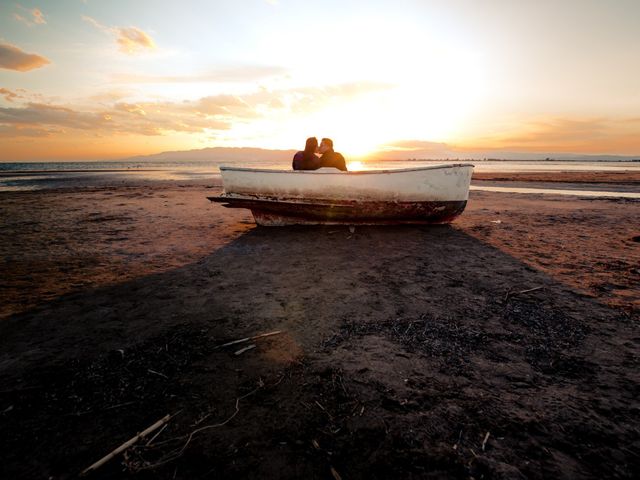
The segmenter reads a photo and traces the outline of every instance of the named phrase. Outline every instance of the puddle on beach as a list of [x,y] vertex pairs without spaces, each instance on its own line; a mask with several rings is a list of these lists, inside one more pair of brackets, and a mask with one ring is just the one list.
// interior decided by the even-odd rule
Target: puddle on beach
[[543,194],[554,195],[564,195],[584,197],[596,197],[621,198],[640,199],[640,193],[634,192],[595,191],[585,190],[574,190],[558,189],[536,188],[507,187],[481,186],[471,185],[469,190],[476,191],[485,191],[503,193]]
[[136,170],[128,171],[118,170],[104,171],[97,170],[93,171],[63,171],[47,172],[43,174],[35,174],[28,172],[21,172],[10,175],[0,173],[0,192],[12,192],[41,190],[55,188],[117,185],[133,181],[151,182],[156,181],[189,181],[220,178],[220,174],[216,172],[191,170]]

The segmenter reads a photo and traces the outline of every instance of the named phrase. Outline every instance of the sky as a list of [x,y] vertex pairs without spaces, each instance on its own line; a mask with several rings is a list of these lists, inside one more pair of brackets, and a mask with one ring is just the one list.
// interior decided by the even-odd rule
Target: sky
[[640,155],[640,0],[540,0],[304,1],[282,0],[157,1],[147,0],[0,0],[0,161],[112,159],[164,151],[241,146],[281,149],[302,149],[307,136],[332,137],[337,150],[354,157],[387,150],[406,152],[407,157],[436,156],[446,151],[471,156],[514,152]]

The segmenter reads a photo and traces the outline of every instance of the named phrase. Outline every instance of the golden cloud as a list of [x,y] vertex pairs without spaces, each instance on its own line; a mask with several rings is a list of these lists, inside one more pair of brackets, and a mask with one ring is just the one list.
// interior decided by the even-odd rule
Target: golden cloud
[[119,46],[119,50],[127,54],[133,54],[148,50],[152,50],[157,47],[152,37],[139,28],[134,26],[126,27],[109,27],[102,24],[93,18],[88,16],[82,15],[82,19],[96,28],[115,37],[116,42]]
[[12,102],[16,99],[21,98],[21,97],[22,96],[15,92],[5,88],[0,87],[0,96],[4,97],[6,101],[11,102]]
[[116,40],[122,52],[129,54],[133,54],[139,51],[147,49],[151,50],[157,48],[152,38],[142,30],[136,27],[116,28],[117,38]]
[[[306,107],[311,108],[322,107],[322,101],[340,101],[369,91],[388,87],[374,84],[339,84],[323,87],[286,89],[274,91],[263,89],[244,95],[219,94],[188,101],[126,101],[126,96],[117,95],[100,97],[100,102],[63,105],[27,92],[20,92],[19,97],[15,92],[4,89],[0,92],[13,105],[0,108],[0,126],[3,130],[3,136],[41,136],[63,131],[74,135],[161,136],[178,133],[197,134],[211,134],[231,129],[236,122],[245,122],[268,116],[273,112],[285,109],[292,111]],[[307,104],[308,99],[315,99]]]
[[232,115],[216,115],[212,117],[199,115],[200,107],[195,103],[150,102],[146,103],[117,103],[108,108],[101,108],[87,111],[79,108],[45,103],[28,102],[20,106],[12,107],[0,107],[0,127],[4,129],[6,137],[10,131],[16,136],[33,136],[35,129],[46,129],[47,131],[71,129],[96,133],[108,133],[120,135],[162,135],[173,132],[198,133],[214,130],[228,130],[234,118]]
[[23,72],[39,68],[51,63],[47,58],[36,54],[30,54],[25,52],[13,45],[0,43],[0,68]]
[[195,103],[194,107],[197,112],[207,115],[228,114],[232,112],[233,107],[237,107],[243,110],[250,108],[245,102],[238,97],[231,95],[219,95],[215,96],[204,97]]

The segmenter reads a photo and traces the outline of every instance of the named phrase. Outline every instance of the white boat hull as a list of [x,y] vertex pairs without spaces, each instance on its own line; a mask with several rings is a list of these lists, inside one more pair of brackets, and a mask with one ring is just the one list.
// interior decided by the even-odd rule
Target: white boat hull
[[449,222],[463,211],[466,205],[473,166],[466,164],[456,164],[406,169],[350,172],[341,172],[335,169],[322,169],[314,171],[294,171],[220,167],[225,192],[218,197],[210,197],[212,201],[224,202],[229,207],[251,209],[258,225],[327,224],[356,224],[441,223]]

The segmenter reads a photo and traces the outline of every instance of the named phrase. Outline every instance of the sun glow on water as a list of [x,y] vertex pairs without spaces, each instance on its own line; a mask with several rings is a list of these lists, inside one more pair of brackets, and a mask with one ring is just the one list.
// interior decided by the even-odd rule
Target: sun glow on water
[[363,162],[354,160],[355,161],[351,161],[347,162],[347,169],[350,171],[358,171],[365,170],[366,168]]

